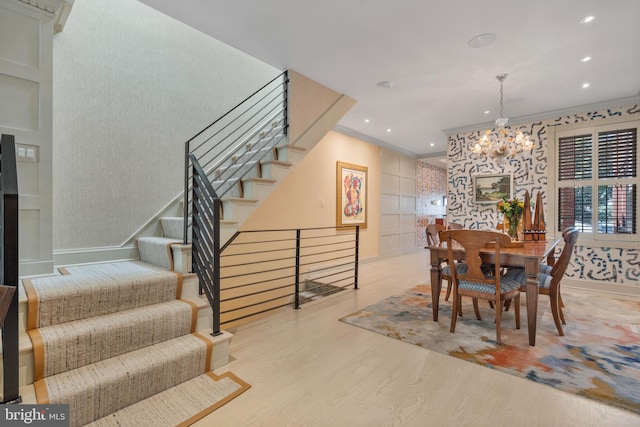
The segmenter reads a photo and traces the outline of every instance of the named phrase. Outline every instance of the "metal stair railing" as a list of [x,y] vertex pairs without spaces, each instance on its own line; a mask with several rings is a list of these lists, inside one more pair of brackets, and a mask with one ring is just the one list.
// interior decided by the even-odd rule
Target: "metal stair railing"
[[191,153],[190,158],[192,166],[192,254],[192,272],[196,274],[199,280],[200,289],[204,291],[213,312],[213,336],[221,334],[220,327],[220,269],[219,265],[220,255],[220,200],[195,156]]
[[18,272],[19,259],[18,248],[18,193],[15,139],[13,135],[2,134],[0,138],[0,250],[0,285],[12,287],[6,294],[10,299],[2,328],[3,377],[3,398],[2,403],[20,403],[22,400],[19,394],[19,377],[18,294],[17,290],[19,273]]
[[286,71],[267,83],[221,117],[209,125],[185,143],[184,216],[183,244],[187,244],[189,240],[188,231],[189,223],[188,219],[191,215],[193,195],[192,180],[192,158],[196,158],[204,175],[211,184],[219,200],[240,185],[241,179],[255,170],[259,162],[274,152],[276,148],[286,141],[288,125],[287,112],[287,97],[288,75]]

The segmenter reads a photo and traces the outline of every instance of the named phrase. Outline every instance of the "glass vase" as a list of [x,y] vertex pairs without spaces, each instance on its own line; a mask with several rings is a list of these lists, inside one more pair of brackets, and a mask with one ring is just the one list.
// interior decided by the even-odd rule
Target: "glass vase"
[[513,241],[519,241],[519,232],[521,232],[520,215],[516,215],[509,217],[505,215],[504,220],[504,228]]

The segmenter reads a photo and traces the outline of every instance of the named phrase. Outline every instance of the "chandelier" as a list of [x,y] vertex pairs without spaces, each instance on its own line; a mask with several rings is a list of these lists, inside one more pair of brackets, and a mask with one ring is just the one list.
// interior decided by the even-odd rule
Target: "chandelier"
[[473,145],[471,151],[478,156],[483,156],[487,155],[501,163],[507,157],[513,157],[517,154],[525,150],[530,150],[535,147],[533,141],[526,136],[522,131],[518,130],[514,134],[511,130],[506,128],[508,122],[508,118],[503,117],[503,83],[508,74],[499,74],[496,78],[500,83],[500,117],[495,120],[495,130],[486,130],[485,134]]

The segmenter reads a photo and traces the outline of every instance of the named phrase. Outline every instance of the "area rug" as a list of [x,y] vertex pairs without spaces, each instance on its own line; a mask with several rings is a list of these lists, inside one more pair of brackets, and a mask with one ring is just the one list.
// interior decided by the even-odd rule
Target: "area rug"
[[529,346],[525,306],[521,310],[521,329],[516,330],[513,309],[503,314],[502,329],[502,346],[495,343],[494,311],[485,303],[480,302],[482,321],[476,320],[470,300],[463,302],[463,317],[458,319],[455,332],[450,334],[451,302],[440,301],[439,322],[432,322],[432,310],[429,285],[420,285],[342,318],[341,321],[396,339],[565,391],[640,413],[640,302],[574,290],[563,291],[567,324],[564,328],[565,336],[558,336],[549,307],[548,297],[541,295],[539,299],[538,323],[535,347]]

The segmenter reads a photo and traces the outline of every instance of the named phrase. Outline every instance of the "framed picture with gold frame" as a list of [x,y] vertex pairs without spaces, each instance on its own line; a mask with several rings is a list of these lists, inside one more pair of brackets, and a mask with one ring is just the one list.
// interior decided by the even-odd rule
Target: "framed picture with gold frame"
[[505,198],[509,199],[513,198],[514,191],[513,178],[512,174],[496,174],[492,175],[477,175],[473,177],[473,201],[477,204],[494,204]]
[[368,168],[364,166],[360,166],[348,163],[337,161],[336,170],[336,224],[338,227],[351,226],[359,226],[362,228],[367,228],[367,195],[368,187],[367,178]]

